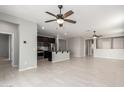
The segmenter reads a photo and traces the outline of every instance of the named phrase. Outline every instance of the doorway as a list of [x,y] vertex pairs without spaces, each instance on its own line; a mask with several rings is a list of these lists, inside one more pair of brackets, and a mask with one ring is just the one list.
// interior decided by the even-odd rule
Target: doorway
[[13,43],[14,45],[13,34],[11,33],[0,33],[0,64],[4,64],[7,63],[13,66],[14,60],[14,49],[13,51],[14,46]]
[[94,40],[93,39],[89,39],[85,41],[86,49],[85,53],[87,57],[88,56],[93,56],[94,52]]

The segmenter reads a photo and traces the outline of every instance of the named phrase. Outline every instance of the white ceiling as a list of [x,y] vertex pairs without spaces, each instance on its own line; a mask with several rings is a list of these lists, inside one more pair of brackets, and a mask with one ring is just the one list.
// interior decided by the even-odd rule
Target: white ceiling
[[[36,5],[18,6],[12,6],[6,5],[8,6],[0,6],[0,12],[4,12],[4,13],[18,17],[32,21],[37,23],[38,25],[38,29],[42,31],[39,32],[42,33],[54,35],[58,34],[64,35],[66,32],[68,37],[79,36],[85,37],[87,36],[91,36],[92,32],[90,31],[95,30],[97,31],[97,34],[103,34],[101,35],[107,34],[111,34],[115,33],[122,32],[124,31],[124,6],[112,6],[98,5],[100,6],[92,5],[76,5],[65,5],[62,11],[63,14],[69,10],[73,10],[74,12],[74,14],[67,18],[75,20],[78,22],[76,24],[72,24],[65,22],[63,28],[59,28],[58,24],[55,22],[48,23],[44,23],[45,20],[53,19],[55,18],[45,13],[47,11],[51,12],[55,14],[59,13],[59,10],[56,5]],[[43,30],[41,30],[41,27],[43,26],[46,28]]]

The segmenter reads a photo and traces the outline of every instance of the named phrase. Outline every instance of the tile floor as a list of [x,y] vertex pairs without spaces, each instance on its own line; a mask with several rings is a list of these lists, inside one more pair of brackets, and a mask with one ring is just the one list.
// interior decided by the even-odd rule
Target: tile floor
[[23,87],[32,87],[30,86],[39,87],[37,86],[42,87],[105,87],[110,86],[108,87],[124,86],[124,60],[118,60],[106,59],[87,57],[83,57],[85,58],[73,58],[70,60],[62,62],[56,63],[52,63],[45,60],[39,60],[38,63],[38,67],[37,69],[33,69],[21,72],[18,71],[17,68],[12,68],[10,64],[10,62],[4,60],[0,60],[0,86],[2,87],[6,86],[7,87],[18,87],[16,86]]

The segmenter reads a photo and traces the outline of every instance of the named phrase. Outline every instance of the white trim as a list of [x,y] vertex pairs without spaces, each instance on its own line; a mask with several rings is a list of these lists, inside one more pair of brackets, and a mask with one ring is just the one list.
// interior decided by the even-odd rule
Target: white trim
[[26,68],[22,69],[19,69],[19,71],[24,71],[37,68],[37,66],[34,66]]
[[124,61],[124,58],[117,58],[109,57],[105,57],[93,56],[95,58],[107,59],[120,60]]
[[9,36],[9,60],[11,60],[11,38],[12,38],[10,34]]
[[84,56],[86,56],[86,39],[84,39]]

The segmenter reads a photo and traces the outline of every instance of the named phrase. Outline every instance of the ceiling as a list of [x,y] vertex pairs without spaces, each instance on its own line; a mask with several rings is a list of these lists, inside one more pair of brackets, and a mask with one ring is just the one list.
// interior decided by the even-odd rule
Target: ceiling
[[[47,23],[43,22],[46,20],[53,19],[55,18],[45,13],[47,11],[48,11],[55,14],[59,13],[59,10],[56,5],[28,5],[22,6],[24,5],[18,6],[20,5],[15,6],[11,5],[4,5],[6,6],[1,5],[0,8],[0,12],[1,12],[18,17],[32,21],[37,23],[38,25],[38,29],[39,33],[44,34],[55,35],[59,34],[65,36],[63,35],[70,37],[78,36],[85,37],[90,36],[92,35],[92,31],[95,30],[97,31],[97,34],[103,34],[101,35],[112,34],[122,32],[124,31],[124,6],[120,6],[114,5],[110,6],[104,5],[68,5],[64,5],[62,12],[63,13],[67,12],[67,11],[71,10],[75,11],[73,12],[75,13],[67,18],[75,20],[78,22],[76,24],[72,24],[65,22],[63,27],[61,29],[56,22]],[[42,30],[42,28],[43,27],[46,29]]]

